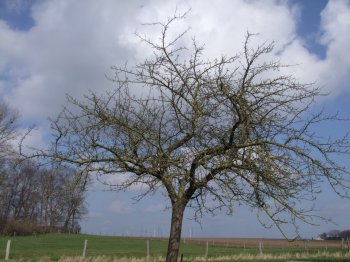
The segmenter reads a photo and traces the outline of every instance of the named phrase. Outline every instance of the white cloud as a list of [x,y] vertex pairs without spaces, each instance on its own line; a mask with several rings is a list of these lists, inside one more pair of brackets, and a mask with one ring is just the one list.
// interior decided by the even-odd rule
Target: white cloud
[[339,93],[349,91],[348,83],[350,79],[349,71],[350,69],[350,54],[347,50],[350,42],[350,1],[346,0],[335,0],[329,2],[321,14],[321,36],[319,40],[326,48],[326,56],[323,60],[304,46],[303,39],[297,38],[292,41],[284,50],[281,54],[282,61],[289,64],[299,64],[297,66],[290,68],[290,72],[299,79],[305,82],[315,82],[323,88],[323,92],[329,93],[333,96],[339,95]]
[[0,65],[1,73],[6,73],[10,79],[8,84],[16,86],[7,95],[7,100],[15,107],[19,109],[25,118],[39,118],[44,119],[48,116],[55,115],[65,102],[65,95],[68,93],[79,97],[90,89],[99,92],[111,87],[104,75],[113,64],[127,60],[127,48],[118,46],[119,31],[123,28],[127,18],[127,12],[138,9],[132,4],[125,5],[121,2],[107,1],[104,6],[94,1],[85,2],[57,1],[38,1],[36,5],[32,7],[35,24],[28,32],[13,31],[1,21],[0,35],[2,40],[0,44],[0,51],[4,56]]
[[349,70],[350,72],[350,52],[348,52],[350,40],[350,0],[335,0],[330,2],[322,13],[322,23],[323,35],[321,39],[322,43],[328,46],[326,62],[327,64],[327,70],[324,72],[325,76],[325,81],[328,85],[328,91],[337,91],[336,88],[346,88],[349,92],[349,88],[348,84],[350,79]]
[[87,216],[88,219],[99,219],[103,217],[103,213],[93,211],[91,212],[90,210]]
[[162,203],[158,203],[160,204],[153,204],[148,206],[143,209],[143,212],[148,213],[156,213],[164,211],[166,208],[166,206]]
[[[11,141],[11,143],[16,151],[18,151],[20,146],[21,146],[21,150],[23,154],[28,154],[34,149],[42,149],[46,148],[47,144],[43,136],[43,134],[47,134],[47,130],[40,126],[41,127],[35,128],[27,128],[29,129],[22,128],[18,130],[18,135],[15,139]],[[22,138],[25,137],[25,139]]]
[[[261,35],[256,39],[273,41],[278,39],[278,45],[282,46],[295,37],[296,21],[298,15],[297,8],[290,6],[284,1],[277,1],[271,0],[262,2],[258,1],[233,1],[221,0],[215,2],[215,9],[212,1],[203,1],[199,0],[172,2],[171,1],[160,4],[158,0],[150,1],[149,5],[138,13],[137,20],[139,23],[163,21],[174,14],[174,10],[178,10],[178,15],[190,9],[191,11],[186,20],[180,21],[172,28],[169,38],[170,38],[190,27],[191,31],[188,34],[187,40],[189,43],[194,35],[200,44],[205,44],[206,55],[210,57],[216,57],[222,55],[232,55],[241,52],[245,36],[248,30],[252,33],[258,33]],[[137,53],[139,59],[143,58],[149,54],[148,50],[145,46],[141,45],[139,40],[135,39],[133,35],[126,33],[124,37],[125,44],[133,46]],[[154,40],[159,38],[159,31],[156,26],[148,28],[140,28],[140,31],[145,32],[150,38]],[[133,24],[124,29],[127,33],[134,29]]]
[[127,203],[122,201],[116,200],[115,200],[108,206],[108,210],[112,212],[112,213],[121,214],[127,214],[132,212],[133,210]]
[[348,0],[330,1],[322,14],[322,37],[320,41],[327,47],[327,57],[322,60],[305,48],[302,40],[295,34],[299,16],[298,6],[292,6],[286,1],[269,0],[262,3],[258,1],[233,1],[223,0],[217,1],[213,9],[211,1],[194,0],[190,1],[165,2],[157,0],[152,0],[141,2],[105,1],[103,5],[95,1],[55,1],[38,1],[31,7],[34,26],[28,32],[14,31],[5,22],[0,20],[0,74],[6,76],[6,80],[1,79],[1,93],[12,106],[19,109],[24,118],[36,121],[46,121],[47,116],[55,116],[65,103],[65,95],[81,96],[90,90],[101,92],[114,87],[104,78],[111,65],[143,58],[151,53],[134,35],[135,30],[147,32],[153,38],[158,36],[159,32],[153,28],[142,27],[140,23],[163,20],[173,14],[177,6],[180,13],[192,8],[188,18],[172,29],[178,33],[189,26],[191,30],[188,35],[188,41],[194,34],[199,42],[205,44],[205,56],[212,57],[224,54],[232,55],[240,51],[246,31],[261,34],[256,38],[256,42],[276,40],[280,58],[287,63],[301,64],[290,71],[305,81],[310,82],[316,81],[328,91],[336,92],[345,86],[349,79],[350,53],[345,51],[349,42],[350,5]]
[[114,174],[110,174],[102,175],[97,177],[99,182],[102,182],[103,185],[107,185],[112,187],[110,188],[118,188],[122,185],[128,184],[132,184],[126,189],[129,191],[139,193],[141,194],[144,191],[148,189],[148,187],[146,183],[139,182],[135,182],[131,183],[130,182],[135,180],[137,177],[129,173],[116,173]]

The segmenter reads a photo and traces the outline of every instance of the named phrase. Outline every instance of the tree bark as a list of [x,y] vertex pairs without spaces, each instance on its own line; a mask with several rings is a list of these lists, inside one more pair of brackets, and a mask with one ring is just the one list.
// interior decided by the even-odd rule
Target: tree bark
[[170,232],[166,262],[176,262],[177,260],[180,246],[181,236],[183,217],[184,212],[185,208],[185,205],[181,203],[173,203],[172,206],[172,215]]

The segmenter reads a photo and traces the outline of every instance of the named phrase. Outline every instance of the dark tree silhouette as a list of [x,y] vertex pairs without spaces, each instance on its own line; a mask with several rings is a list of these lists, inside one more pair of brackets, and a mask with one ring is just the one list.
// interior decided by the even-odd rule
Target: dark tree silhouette
[[36,233],[54,232],[58,231],[73,232],[79,232],[79,223],[86,211],[85,202],[85,186],[81,183],[77,184],[75,180],[75,170],[62,167],[41,167],[37,162],[25,160],[19,161],[16,157],[0,161],[0,234],[8,235],[19,234],[26,235]]

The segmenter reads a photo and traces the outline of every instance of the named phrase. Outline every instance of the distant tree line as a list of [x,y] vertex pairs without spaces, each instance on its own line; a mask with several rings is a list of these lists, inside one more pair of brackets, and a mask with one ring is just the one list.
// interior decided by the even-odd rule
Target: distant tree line
[[86,213],[85,200],[85,183],[76,179],[77,170],[61,166],[49,165],[41,165],[34,160],[30,160],[20,159],[13,148],[12,143],[16,137],[16,130],[17,114],[11,110],[4,104],[0,104],[0,235],[27,235],[35,233],[58,232],[80,232],[80,227],[79,222]]
[[324,240],[331,240],[346,239],[350,239],[350,229],[346,229],[348,230],[339,231],[341,230],[332,230],[328,232],[325,232],[319,235],[320,238]]

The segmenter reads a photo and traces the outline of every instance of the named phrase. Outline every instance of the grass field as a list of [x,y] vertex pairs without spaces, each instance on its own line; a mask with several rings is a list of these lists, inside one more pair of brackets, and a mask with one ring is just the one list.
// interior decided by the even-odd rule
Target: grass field
[[[88,239],[87,257],[84,261],[92,261],[96,262],[109,261],[146,261],[147,248],[146,239],[104,236],[65,234],[48,234],[26,237],[0,237],[0,261],[4,260],[7,240],[11,239],[11,250],[10,257],[11,261],[83,261],[81,258],[83,250],[84,240]],[[206,261],[205,255],[206,249],[206,242],[209,242],[208,261],[286,261],[290,260],[329,261],[350,261],[350,255],[348,251],[341,249],[339,243],[334,242],[321,246],[315,245],[321,242],[294,242],[291,244],[284,240],[263,240],[264,246],[263,251],[263,255],[260,254],[258,246],[259,239],[193,239],[181,244],[180,254],[183,254],[183,261]],[[150,259],[147,261],[163,261],[166,251],[167,241],[159,239],[149,240],[150,250]]]

